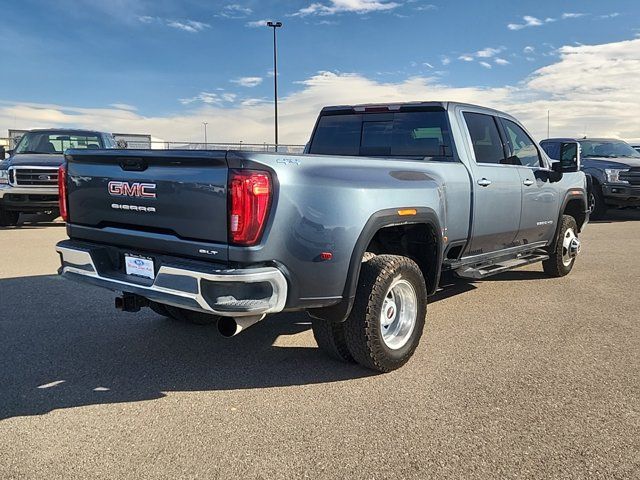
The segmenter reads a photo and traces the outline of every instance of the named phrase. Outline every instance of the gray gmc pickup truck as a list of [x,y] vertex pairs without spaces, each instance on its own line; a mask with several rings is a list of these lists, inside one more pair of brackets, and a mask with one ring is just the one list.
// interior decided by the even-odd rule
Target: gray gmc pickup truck
[[476,106],[447,102],[419,102],[400,104],[324,107],[304,155],[241,151],[68,151],[60,175],[61,211],[67,220],[68,239],[57,244],[62,264],[59,273],[65,277],[122,292],[115,305],[126,312],[148,307],[169,318],[199,323],[216,323],[220,332],[228,337],[276,312],[306,310],[312,318],[313,333],[320,347],[337,359],[356,362],[381,372],[400,368],[415,352],[425,324],[427,297],[437,291],[442,274],[478,279],[538,261],[551,277],[568,275],[580,250],[579,233],[588,220],[586,181],[577,152],[564,154],[568,161],[552,163],[520,123],[505,113]]

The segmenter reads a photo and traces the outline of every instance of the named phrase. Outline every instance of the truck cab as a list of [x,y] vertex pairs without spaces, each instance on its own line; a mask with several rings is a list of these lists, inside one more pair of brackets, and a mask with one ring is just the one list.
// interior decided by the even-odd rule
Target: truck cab
[[31,130],[22,136],[14,149],[9,151],[9,156],[6,160],[1,154],[0,165],[0,226],[17,225],[20,213],[58,212],[58,168],[64,161],[64,151],[71,148],[92,150],[115,148],[116,144],[111,134],[89,130],[63,129],[46,129],[44,130]]

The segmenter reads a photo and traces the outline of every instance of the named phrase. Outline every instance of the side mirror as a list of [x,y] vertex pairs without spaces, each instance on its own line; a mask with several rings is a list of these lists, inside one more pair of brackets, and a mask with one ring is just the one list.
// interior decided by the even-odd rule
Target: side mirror
[[559,161],[552,161],[551,166],[551,170],[549,173],[549,181],[553,183],[554,182],[559,182],[563,177],[563,167],[561,162]]
[[560,162],[563,172],[575,172],[580,171],[580,162],[581,154],[579,142],[562,142],[560,149]]

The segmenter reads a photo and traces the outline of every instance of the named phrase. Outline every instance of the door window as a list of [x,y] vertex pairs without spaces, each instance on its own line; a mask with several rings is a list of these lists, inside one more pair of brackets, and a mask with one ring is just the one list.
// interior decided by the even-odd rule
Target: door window
[[533,167],[541,167],[541,162],[539,153],[535,143],[519,125],[509,120],[502,119],[512,151],[512,155],[514,158],[516,164],[518,163],[524,166]]
[[464,117],[470,134],[477,163],[490,164],[507,164],[504,149],[497,125],[493,116],[470,112],[465,112]]

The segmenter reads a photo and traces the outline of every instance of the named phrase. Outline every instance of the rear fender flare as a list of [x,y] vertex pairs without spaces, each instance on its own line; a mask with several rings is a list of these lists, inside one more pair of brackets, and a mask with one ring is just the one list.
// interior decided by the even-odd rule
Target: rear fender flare
[[437,234],[437,255],[438,261],[432,278],[426,279],[430,295],[437,286],[441,271],[443,256],[443,247],[442,232],[438,216],[433,209],[426,207],[411,207],[416,209],[416,215],[404,217],[399,216],[397,208],[381,210],[373,214],[366,223],[355,244],[350,261],[341,302],[332,306],[315,309],[309,309],[308,312],[312,317],[335,322],[342,322],[347,318],[352,308],[357,289],[362,260],[368,246],[378,231],[383,228],[397,225],[418,224],[425,224],[431,226]]
[[[586,220],[588,220],[588,202],[587,193],[584,189],[580,188],[572,188],[571,191],[566,193],[561,207],[559,211],[558,219],[556,225],[556,230],[553,239],[552,245],[554,244],[560,232],[560,227],[562,223],[562,217],[565,213],[565,211],[569,202],[576,199],[580,200],[586,213]],[[577,226],[580,230],[584,224]],[[582,193],[571,193],[573,192],[577,192],[579,191]],[[577,218],[576,221],[577,224]]]

